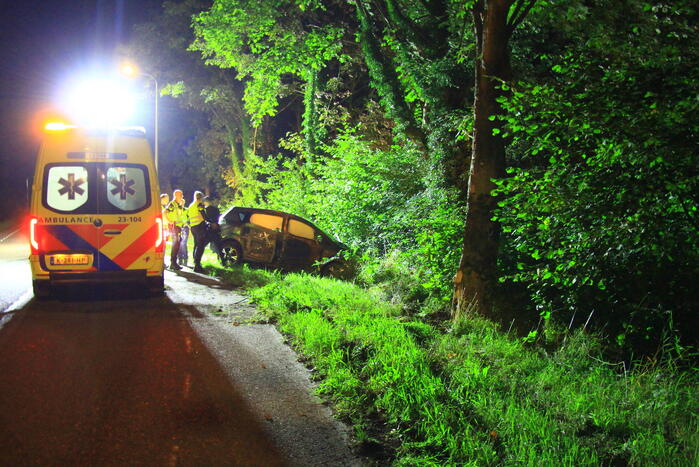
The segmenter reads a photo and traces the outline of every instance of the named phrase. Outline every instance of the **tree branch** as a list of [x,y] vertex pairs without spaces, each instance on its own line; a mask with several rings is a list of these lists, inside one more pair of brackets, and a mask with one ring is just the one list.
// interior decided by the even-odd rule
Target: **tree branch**
[[371,78],[376,83],[371,86],[376,90],[385,109],[397,122],[406,134],[424,143],[425,135],[420,129],[407,103],[394,66],[388,63],[386,58],[381,52],[381,42],[375,31],[376,27],[370,19],[369,13],[363,0],[357,0],[356,3],[358,19],[360,24],[359,32],[360,36],[360,43]]
[[[384,2],[389,19],[393,24],[394,29],[403,33],[403,37],[419,45],[422,50],[435,58],[444,56],[447,52],[444,47],[448,44],[448,33],[440,24],[440,19],[444,14],[446,10],[441,11],[438,17],[431,10],[427,9],[428,14],[421,17],[416,20],[404,13],[406,9],[401,4],[401,0],[384,0]],[[419,20],[427,20],[427,24],[423,26],[418,23]]]
[[444,17],[447,12],[447,9],[444,0],[420,0],[420,3],[426,11],[428,11],[433,17],[438,18]]
[[475,58],[479,61],[482,51],[484,12],[484,0],[477,0],[474,4],[472,11],[472,14],[474,22],[474,27],[476,35],[476,51],[477,57]]
[[507,21],[508,27],[509,25],[510,27],[513,22],[512,20],[519,15],[524,5],[528,0],[518,0],[520,1],[515,1],[513,10],[511,10],[508,16]]
[[515,9],[508,19],[508,29],[510,34],[515,30],[528,14],[531,9],[535,4],[537,0],[521,0],[516,4]]

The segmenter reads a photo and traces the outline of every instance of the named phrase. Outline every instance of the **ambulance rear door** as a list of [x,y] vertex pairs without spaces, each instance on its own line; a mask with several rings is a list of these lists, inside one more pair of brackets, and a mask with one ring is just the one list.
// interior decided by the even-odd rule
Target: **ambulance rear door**
[[103,224],[100,237],[100,270],[146,270],[155,268],[156,262],[154,247],[159,233],[155,218],[157,213],[153,208],[151,184],[148,167],[142,164],[115,161],[113,162],[96,164],[96,174],[98,178],[98,216]]
[[99,264],[100,228],[98,218],[94,216],[98,208],[95,174],[88,163],[80,161],[73,162],[59,162],[46,164],[42,176],[41,206],[39,213],[42,220],[37,227],[41,254],[39,259],[43,269],[53,272],[85,272],[98,270]]

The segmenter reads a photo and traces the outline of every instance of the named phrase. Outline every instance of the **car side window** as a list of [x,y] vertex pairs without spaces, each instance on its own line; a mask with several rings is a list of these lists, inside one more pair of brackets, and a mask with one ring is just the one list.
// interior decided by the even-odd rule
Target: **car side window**
[[62,212],[71,212],[76,210],[85,204],[88,200],[88,169],[84,166],[74,166],[62,165],[60,166],[54,166],[49,168],[44,188],[45,199],[48,207],[54,210]]
[[281,231],[283,219],[281,216],[259,213],[253,213],[250,217],[249,223],[271,230]]
[[308,224],[294,219],[290,219],[288,227],[288,233],[295,236],[311,240],[313,240],[315,236],[315,229]]

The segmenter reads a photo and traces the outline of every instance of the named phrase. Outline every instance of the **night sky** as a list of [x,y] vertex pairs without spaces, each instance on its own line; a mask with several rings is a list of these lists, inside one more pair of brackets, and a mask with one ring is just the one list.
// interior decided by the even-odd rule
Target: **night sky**
[[146,21],[159,7],[162,0],[84,0],[73,1],[0,0],[0,135],[0,215],[3,219],[26,206],[25,180],[32,175],[36,152],[38,148],[41,124],[47,115],[56,112],[55,103],[62,87],[71,77],[91,71],[115,69],[118,62],[117,47],[126,42],[134,24]]

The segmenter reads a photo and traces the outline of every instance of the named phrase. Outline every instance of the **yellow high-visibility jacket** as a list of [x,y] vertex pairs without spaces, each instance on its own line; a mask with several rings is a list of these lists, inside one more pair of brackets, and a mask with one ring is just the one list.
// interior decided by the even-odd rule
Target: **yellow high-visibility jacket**
[[187,218],[187,214],[185,208],[174,200],[172,200],[168,205],[165,211],[165,215],[167,219],[169,224],[181,227],[186,223]]
[[203,211],[204,207],[202,202],[197,202],[195,199],[190,205],[187,210],[187,213],[189,217],[189,221],[190,227],[193,227],[200,224],[204,222],[205,218],[204,219]]

